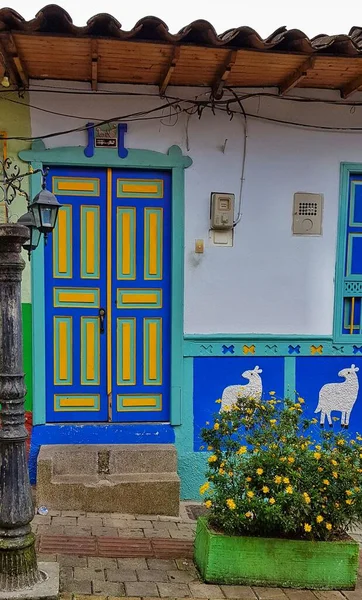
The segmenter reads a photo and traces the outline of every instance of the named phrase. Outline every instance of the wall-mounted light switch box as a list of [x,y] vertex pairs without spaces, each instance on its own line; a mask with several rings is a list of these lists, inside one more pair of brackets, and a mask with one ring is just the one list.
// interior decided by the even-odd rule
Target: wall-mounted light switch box
[[293,212],[293,219],[292,230],[294,235],[322,235],[323,194],[307,193],[294,193]]
[[210,203],[211,229],[220,230],[229,230],[233,228],[234,214],[234,208],[235,198],[234,194],[226,193],[217,193],[215,192],[211,194]]

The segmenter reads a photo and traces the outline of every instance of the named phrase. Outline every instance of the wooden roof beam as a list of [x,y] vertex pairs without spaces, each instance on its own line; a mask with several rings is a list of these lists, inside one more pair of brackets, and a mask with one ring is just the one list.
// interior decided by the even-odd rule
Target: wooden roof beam
[[350,95],[359,90],[360,87],[362,87],[362,75],[359,75],[359,76],[353,79],[347,83],[341,88],[340,92],[343,99],[347,99]]
[[9,75],[11,81],[20,87],[24,88],[28,87],[28,83],[29,77],[25,66],[19,55],[14,38],[10,33],[2,33],[0,36],[0,51],[3,56],[5,63],[5,68]]
[[98,43],[96,39],[92,39],[91,42],[91,87],[92,91],[97,91],[98,87]]
[[228,57],[223,66],[221,72],[215,81],[212,87],[213,91],[214,98],[218,100],[222,97],[224,88],[226,84],[232,69],[236,61],[237,57],[237,52],[238,51],[234,50],[229,53]]
[[163,96],[169,84],[172,75],[175,69],[180,56],[181,49],[180,46],[175,46],[174,48],[172,57],[167,69],[165,75],[161,81],[159,87],[159,92],[161,96]]
[[303,62],[301,66],[286,77],[279,87],[279,94],[283,96],[284,95],[299,84],[308,74],[314,67],[316,61],[315,57],[311,57]]

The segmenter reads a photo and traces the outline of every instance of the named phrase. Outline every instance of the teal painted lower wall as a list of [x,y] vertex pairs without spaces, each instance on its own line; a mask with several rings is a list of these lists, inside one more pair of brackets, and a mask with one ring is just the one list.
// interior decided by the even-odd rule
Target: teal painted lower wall
[[[342,370],[356,363],[362,378],[362,345],[354,344],[335,344],[330,337],[298,336],[226,336],[198,336],[186,337],[183,348],[184,356],[181,366],[180,377],[182,393],[181,398],[180,424],[173,427],[178,455],[178,469],[181,480],[181,499],[200,501],[199,488],[205,480],[205,472],[207,468],[207,453],[200,450],[199,431],[218,409],[219,405],[213,404],[225,386],[246,383],[242,376],[243,370],[261,366],[265,394],[276,388],[279,396],[290,397],[297,391],[303,395],[310,415],[314,415],[318,400],[318,392],[323,384],[333,382],[340,383],[344,381],[337,375]],[[27,408],[31,407],[31,305],[23,304],[24,339],[24,362],[29,392],[27,399]],[[351,418],[351,430],[362,421],[362,384],[360,396],[357,397]],[[70,427],[73,431],[77,429],[77,424],[71,424],[62,428]],[[109,443],[119,443],[119,438],[109,439]],[[270,381],[275,382],[277,387],[270,387]],[[333,427],[340,427],[335,422]]]

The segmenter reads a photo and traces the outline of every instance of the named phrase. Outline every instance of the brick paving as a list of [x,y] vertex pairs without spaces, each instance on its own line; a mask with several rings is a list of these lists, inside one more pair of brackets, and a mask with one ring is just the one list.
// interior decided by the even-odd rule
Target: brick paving
[[[48,515],[34,517],[33,528],[38,538],[37,545],[39,560],[59,562],[61,578],[61,600],[115,600],[122,598],[129,600],[139,600],[191,598],[195,600],[362,600],[362,560],[360,564],[359,578],[356,590],[337,592],[297,590],[232,585],[228,586],[206,584],[201,581],[192,559],[194,533],[197,524],[188,515],[183,505],[180,518],[159,516],[86,513],[71,511],[49,511]],[[362,546],[362,529],[357,528],[351,533]]]

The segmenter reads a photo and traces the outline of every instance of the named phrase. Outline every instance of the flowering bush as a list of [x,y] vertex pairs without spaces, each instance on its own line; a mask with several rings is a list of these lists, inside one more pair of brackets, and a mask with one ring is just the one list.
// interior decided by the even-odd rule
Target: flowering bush
[[210,526],[229,534],[240,535],[267,536],[327,540],[343,534],[351,524],[362,519],[362,437],[358,435],[352,440],[347,434],[321,430],[319,445],[312,436],[317,420],[303,418],[303,398],[298,398],[297,402],[275,400],[272,392],[268,402],[240,398],[236,405],[226,408],[216,415],[212,426],[202,430],[202,437],[211,453],[208,459],[207,481],[199,488],[209,511]]

